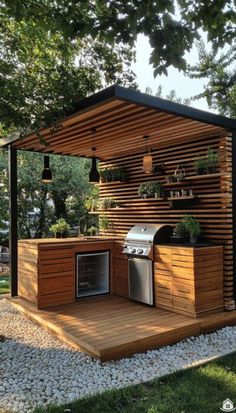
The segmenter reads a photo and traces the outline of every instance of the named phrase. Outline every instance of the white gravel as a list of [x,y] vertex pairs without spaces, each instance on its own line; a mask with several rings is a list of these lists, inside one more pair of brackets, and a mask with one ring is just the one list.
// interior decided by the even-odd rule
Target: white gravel
[[6,335],[7,339],[0,343],[0,409],[7,409],[17,412],[30,412],[37,406],[48,403],[60,404],[69,402],[76,398],[113,388],[119,388],[149,380],[200,363],[236,350],[236,327],[227,327],[210,334],[190,338],[176,344],[142,354],[136,354],[132,357],[113,362],[103,363],[62,343],[51,334],[35,324],[22,315],[5,300],[0,299],[0,334]]

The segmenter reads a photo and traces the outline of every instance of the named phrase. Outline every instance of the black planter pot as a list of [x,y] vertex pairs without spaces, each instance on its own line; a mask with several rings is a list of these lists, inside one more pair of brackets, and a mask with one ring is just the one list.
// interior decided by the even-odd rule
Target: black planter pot
[[186,243],[186,239],[184,239],[178,236],[174,236],[174,235],[170,237],[171,243],[176,244],[182,244]]
[[66,231],[62,232],[56,232],[55,237],[58,238],[67,238],[68,236],[68,232]]

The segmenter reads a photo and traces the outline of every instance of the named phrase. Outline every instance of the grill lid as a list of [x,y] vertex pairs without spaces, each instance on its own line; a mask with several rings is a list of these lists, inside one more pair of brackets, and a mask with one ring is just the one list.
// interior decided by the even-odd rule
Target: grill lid
[[169,225],[163,224],[140,224],[133,226],[128,232],[126,238],[126,242],[135,242],[135,241],[147,243],[155,243],[168,242],[173,231],[173,227]]

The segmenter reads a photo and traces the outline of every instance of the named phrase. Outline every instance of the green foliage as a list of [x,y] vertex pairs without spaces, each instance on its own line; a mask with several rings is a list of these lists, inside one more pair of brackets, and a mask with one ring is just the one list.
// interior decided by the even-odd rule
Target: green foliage
[[[163,96],[163,87],[160,85],[159,85],[156,92],[155,96],[178,103],[183,104],[189,106],[191,105],[191,99],[187,98],[183,98],[179,97],[174,89],[171,90],[168,95]],[[146,93],[152,94],[152,90],[151,88],[147,88],[146,91]]]
[[57,220],[55,224],[54,224],[49,228],[50,232],[52,232],[55,236],[58,232],[62,237],[62,234],[66,232],[67,233],[69,232],[70,226],[65,220],[64,218],[61,218]]
[[135,86],[131,65],[134,58],[133,48],[139,33],[147,36],[152,49],[150,61],[154,69],[154,75],[167,73],[167,68],[172,65],[180,70],[186,70],[185,52],[189,52],[198,36],[200,28],[207,32],[208,40],[212,42],[214,50],[234,42],[235,34],[235,13],[233,0],[226,0],[210,2],[186,0],[177,0],[178,11],[173,0],[136,1],[122,2],[118,0],[83,1],[78,4],[77,0],[68,1],[64,0],[51,1],[41,0],[1,0],[0,62],[0,84],[1,88],[0,107],[0,118],[5,128],[19,128],[24,131],[30,126],[36,129],[40,126],[43,117],[48,124],[54,122],[65,113],[65,108],[73,108],[73,101],[92,93],[103,85],[115,82]]
[[101,208],[104,209],[115,208],[117,205],[117,203],[114,199],[110,198],[104,198],[101,202]]
[[213,173],[217,172],[217,168],[219,163],[219,155],[217,151],[211,148],[209,148],[207,153],[206,156],[201,157],[197,156],[199,157],[195,160],[195,169],[196,173],[200,175],[202,174]]
[[116,167],[118,168],[104,168],[99,171],[102,182],[113,182],[120,181],[124,182],[127,181],[128,177],[127,172],[124,168],[120,168]]
[[201,233],[201,227],[199,221],[196,219],[191,215],[184,215],[181,221],[177,223],[177,224],[174,230],[174,235],[184,239],[191,237],[195,237],[197,238]]
[[87,232],[91,235],[94,235],[95,233],[95,236],[98,230],[98,228],[94,226],[90,226],[92,227],[88,228]]
[[151,181],[140,184],[138,191],[139,196],[144,197],[145,195],[148,197],[154,197],[156,193],[157,194],[157,198],[161,197],[162,193],[162,187],[160,182],[158,181]]
[[[50,157],[50,164],[53,175],[53,182],[49,184],[43,184],[41,180],[41,175],[43,167],[43,158],[42,154],[18,151],[18,232],[19,238],[41,238],[49,235],[49,227],[58,219],[63,217],[68,222],[71,227],[78,226],[79,217],[86,215],[87,210],[84,204],[89,196],[98,197],[98,189],[94,189],[93,185],[89,184],[88,177],[90,163],[85,159],[73,157],[53,156]],[[0,206],[0,233],[6,226],[5,221],[8,221],[8,201],[7,172],[7,152],[1,149],[0,154],[0,167],[4,177],[4,186],[0,186],[1,199]],[[96,226],[98,220],[97,216],[87,215],[87,224]]]
[[175,236],[179,237],[184,240],[188,238],[188,233],[186,229],[185,224],[183,221],[181,221],[177,223],[174,229],[173,234]]
[[199,78],[207,79],[207,83],[204,87],[204,91],[193,98],[194,99],[206,98],[209,107],[216,111],[220,114],[234,118],[236,118],[236,67],[235,63],[236,57],[236,49],[235,45],[230,48],[227,53],[223,53],[219,56],[214,50],[210,52],[206,50],[203,41],[198,43],[198,58],[199,62],[194,66],[188,66],[188,75],[194,79],[201,79]]
[[197,219],[196,219],[191,215],[185,215],[183,218],[183,222],[187,231],[189,235],[189,236],[198,237],[201,233],[201,229],[200,224]]
[[93,211],[97,209],[99,205],[99,189],[97,186],[93,185],[92,187],[91,185],[91,189],[84,203],[85,208],[89,211]]
[[[36,1],[29,0],[23,3],[17,0],[3,0],[0,7],[1,24],[0,33],[0,87],[1,91],[0,102],[0,131],[4,136],[12,130],[19,129],[24,136],[29,128],[38,132],[42,125],[51,126],[53,131],[60,126],[60,119],[76,107],[76,102],[106,85],[118,83],[135,88],[134,75],[131,69],[131,63],[133,59],[133,51],[131,47],[121,42],[108,41],[105,36],[96,35],[92,26],[96,24],[89,18],[96,13],[101,13],[89,2],[83,2],[83,4],[70,6],[62,0],[56,2]],[[43,139],[39,134],[40,142],[45,143]]]
[[74,413],[138,413],[200,413],[204,412],[211,413],[219,412],[226,395],[232,400],[236,400],[236,352],[220,359],[212,361],[204,365],[187,369],[156,379],[136,385],[129,386],[122,389],[109,390],[95,395],[76,400],[68,404],[57,406],[52,406],[37,407],[33,413],[63,413],[68,409]]
[[103,215],[99,217],[99,229],[102,229],[100,230],[105,231],[109,229],[110,227],[110,223],[108,217],[104,215]]

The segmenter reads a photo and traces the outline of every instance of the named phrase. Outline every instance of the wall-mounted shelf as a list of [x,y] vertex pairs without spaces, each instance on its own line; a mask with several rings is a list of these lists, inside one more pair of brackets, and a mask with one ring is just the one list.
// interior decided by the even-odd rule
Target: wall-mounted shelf
[[194,196],[181,196],[179,197],[167,197],[167,200],[172,201],[178,201],[182,200],[195,199],[198,197]]

